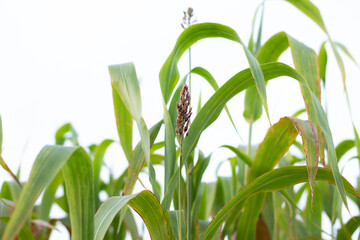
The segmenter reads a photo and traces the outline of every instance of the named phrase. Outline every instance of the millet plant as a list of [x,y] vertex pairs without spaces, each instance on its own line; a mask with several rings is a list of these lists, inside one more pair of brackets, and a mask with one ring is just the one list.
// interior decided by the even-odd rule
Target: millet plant
[[[190,7],[185,13],[182,25],[184,29],[160,71],[159,77],[163,106],[163,116],[154,126],[148,127],[143,117],[139,83],[133,62],[109,66],[116,123],[121,146],[126,157],[123,164],[127,164],[126,170],[117,177],[110,172],[108,179],[102,179],[99,174],[104,166],[104,155],[110,145],[118,142],[108,139],[85,148],[79,145],[76,132],[71,124],[65,124],[56,132],[55,145],[45,146],[37,156],[27,182],[20,182],[1,157],[1,166],[13,177],[13,181],[4,182],[1,187],[0,197],[0,236],[2,240],[17,239],[49,239],[56,223],[60,222],[67,228],[73,240],[125,239],[127,235],[134,239],[142,239],[145,233],[139,229],[135,214],[139,214],[153,240],[230,239],[319,239],[323,236],[335,239],[349,239],[360,225],[360,216],[354,216],[347,222],[343,222],[341,208],[348,208],[349,199],[360,208],[360,195],[356,189],[340,174],[338,163],[347,152],[355,147],[360,157],[360,141],[354,124],[355,139],[348,139],[335,146],[325,111],[321,103],[321,85],[326,85],[327,50],[332,51],[341,70],[346,94],[344,65],[340,53],[344,53],[353,59],[345,46],[331,39],[317,7],[307,0],[286,0],[313,21],[327,36],[318,53],[285,32],[276,33],[263,43],[261,39],[264,3],[259,6],[254,18],[260,16],[259,26],[253,29],[249,42],[245,44],[236,32],[230,27],[216,23],[195,23],[194,12]],[[215,122],[224,108],[236,132],[236,125],[226,104],[232,98],[245,90],[243,117],[249,124],[249,141],[247,145],[236,144],[220,146],[232,151],[233,156],[227,159],[230,176],[218,176],[215,182],[204,182],[202,178],[211,161],[211,155],[205,156],[197,144],[204,130]],[[249,67],[237,73],[220,87],[209,71],[201,67],[192,68],[190,47],[201,39],[222,38],[239,43],[244,52]],[[266,83],[283,75],[298,82],[306,109],[294,109],[295,115],[285,116],[275,123],[270,121],[266,92]],[[214,89],[214,93],[204,104],[191,98],[191,78],[193,74],[200,76]],[[263,109],[269,121],[269,128],[262,142],[257,145],[251,143],[252,125],[261,117]],[[134,193],[134,187],[142,171],[148,173],[151,189]],[[178,62],[189,49],[189,70],[180,81]],[[322,224],[323,212],[329,219],[332,225],[339,219],[341,227],[325,233]],[[51,207],[56,204],[66,213],[66,218],[53,219],[50,214]],[[277,60],[290,47],[294,68]],[[154,165],[163,165],[164,179],[158,180]],[[134,122],[141,138],[137,145],[133,147]],[[289,152],[289,147],[298,148],[300,155]],[[0,155],[2,143],[2,126],[0,117]],[[100,192],[105,193],[108,199],[101,201]],[[307,121],[297,117],[306,112]],[[57,191],[61,186],[65,190],[59,197]],[[192,106],[198,106],[196,112],[192,111]],[[164,135],[159,134],[162,127]]]

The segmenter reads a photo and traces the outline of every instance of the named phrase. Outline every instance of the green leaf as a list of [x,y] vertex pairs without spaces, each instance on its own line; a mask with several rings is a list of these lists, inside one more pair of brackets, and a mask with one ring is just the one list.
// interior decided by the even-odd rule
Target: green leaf
[[311,189],[311,194],[312,198],[314,197],[315,183],[316,175],[318,166],[319,158],[319,140],[317,131],[316,127],[313,123],[309,121],[305,121],[298,119],[294,118],[290,118],[296,129],[302,138],[303,146],[306,158],[307,167],[308,171],[309,182]]
[[[143,150],[141,140],[136,146],[131,157],[131,159],[128,168],[126,180],[123,191],[123,194],[126,195],[131,194],[135,185],[136,182],[139,174],[144,164],[145,160],[145,155]],[[163,122],[162,120],[161,120],[150,129],[150,144],[153,144],[158,134],[160,129]]]
[[309,193],[307,197],[307,200],[304,212],[303,213],[304,217],[304,221],[313,239],[320,238],[321,238],[321,214],[323,209],[322,207],[322,203],[321,194],[319,193],[319,189],[317,189],[318,190],[317,192],[318,194],[313,195]]
[[326,41],[321,45],[319,53],[319,59],[320,75],[322,80],[325,86],[326,80],[326,76],[327,58],[327,54],[325,46],[326,42]]
[[215,201],[216,195],[216,183],[214,182],[210,182],[212,183],[204,183],[204,193],[202,197],[200,213],[199,214],[199,219],[203,220],[207,220],[209,217],[211,213],[212,208]]
[[107,199],[101,206],[97,212],[95,216],[95,233],[94,240],[102,240],[110,225],[114,218],[123,207],[127,204],[133,208],[142,218],[146,225],[149,231],[150,235],[152,239],[169,239],[169,235],[167,225],[166,217],[156,197],[151,192],[146,190],[141,192],[137,194],[114,197]]
[[74,146],[78,146],[79,145],[78,141],[78,137],[77,133],[74,128],[70,123],[65,123],[67,124],[62,125],[57,131],[55,135],[55,144],[58,145],[64,145],[64,144],[66,140],[70,140]]
[[91,161],[84,149],[77,147],[45,146],[41,151],[35,161],[28,180],[21,193],[18,203],[15,208],[11,218],[1,239],[13,239],[21,229],[25,222],[31,214],[34,203],[41,193],[44,188],[51,182],[59,171],[63,169],[67,195],[70,209],[70,216],[72,228],[72,239],[93,239],[93,233],[94,200],[93,189],[93,178]]
[[100,176],[101,166],[102,168],[105,153],[108,148],[114,141],[109,139],[106,139],[101,142],[95,149],[94,154],[93,168],[94,176],[94,183],[95,201],[95,205],[96,209],[101,205],[99,197],[100,187],[101,181]]
[[244,110],[243,115],[245,119],[249,124],[255,122],[261,117],[262,113],[262,106],[258,91],[255,87],[251,87],[246,90],[245,95],[244,106]]
[[213,23],[203,23],[201,24],[195,24],[185,29],[178,39],[173,50],[167,59],[160,72],[160,84],[164,101],[167,104],[179,79],[179,74],[177,64],[182,55],[191,45],[200,40],[205,38],[220,37],[225,38],[240,43],[242,46],[250,66],[252,76],[261,98],[262,102],[268,115],[268,111],[266,97],[264,77],[262,73],[258,62],[248,49],[242,42],[237,33],[232,29],[224,25]]
[[117,128],[120,141],[123,150],[126,157],[129,162],[131,157],[132,151],[132,139],[133,123],[133,119],[120,97],[113,85],[112,90],[114,106],[115,115]]
[[123,103],[126,107],[135,120],[138,121],[141,117],[142,113],[141,100],[141,96],[139,84],[135,69],[134,63],[124,63],[126,64],[114,65],[109,66],[109,71],[113,88],[115,89],[121,99]]
[[[288,167],[283,167],[275,169],[269,172],[264,174],[257,178],[253,181],[245,188],[239,192],[236,196],[232,198],[214,218],[207,228],[202,239],[203,240],[212,239],[212,238],[229,212],[235,207],[237,207],[249,199],[253,195],[257,193],[275,191],[287,188],[299,183],[308,181],[307,167],[301,166],[290,166]],[[329,169],[319,168],[316,177],[317,180],[327,181],[331,183],[335,184],[334,178],[332,173]],[[360,198],[360,195],[351,185],[344,177],[343,180],[346,191]]]
[[[169,184],[170,180],[174,173],[177,158],[176,155],[175,132],[175,128],[173,124],[173,122],[169,113],[166,108],[165,104],[163,104],[164,108],[164,114],[165,136],[165,155],[164,170],[165,174],[164,187],[164,191],[166,191],[166,189]],[[167,210],[169,209],[164,209]]]
[[141,97],[139,84],[135,69],[134,63],[126,63],[119,65],[113,65],[109,66],[109,70],[111,78],[111,82],[113,87],[116,91],[129,112],[135,120],[141,137],[142,147],[144,152],[145,158],[148,164],[149,168],[149,179],[154,191],[158,196],[155,184],[155,177],[152,165],[150,161],[150,141],[149,132],[142,115]]
[[360,216],[355,216],[357,217],[352,217],[349,221],[338,230],[337,237],[336,239],[339,240],[347,239],[351,239],[352,236],[355,231],[359,228],[360,224]]
[[285,0],[288,2],[292,4],[293,5],[310,18],[326,33],[327,33],[327,30],[324,23],[320,13],[319,9],[308,0]]
[[[175,210],[177,211],[168,211],[169,220],[171,228],[172,231],[175,239],[178,240],[179,238],[179,226],[178,222],[179,216],[179,210]],[[183,211],[181,211],[181,233],[182,239],[185,239],[185,220],[184,222],[185,217]]]
[[253,162],[253,159],[241,150],[238,148],[228,145],[223,145],[219,147],[221,147],[226,148],[230,150],[234,153],[236,154],[236,156],[249,166],[251,167]]
[[[219,87],[216,81],[212,75],[205,69],[200,67],[197,67],[193,69],[192,68],[191,73],[194,73],[202,77],[210,84],[212,88],[216,91],[220,88]],[[239,136],[240,136],[235,124],[233,120],[227,107],[228,106],[225,106],[225,110],[235,130]],[[258,95],[256,88],[255,90]],[[200,109],[201,108],[198,108],[198,112]],[[260,103],[260,108],[261,106],[261,101]],[[201,98],[201,95],[200,96]]]
[[49,220],[51,207],[55,201],[55,195],[58,188],[63,182],[64,181],[62,172],[59,171],[58,173],[48,186],[46,186],[42,199],[41,204],[39,207],[39,218],[47,222]]
[[252,240],[255,238],[256,232],[256,228],[258,220],[259,215],[260,215],[265,198],[266,194],[264,193],[260,193],[249,199],[242,214],[238,223],[238,225],[236,239],[240,240],[244,239],[245,240]]
[[317,121],[323,132],[325,139],[326,144],[327,142],[328,156],[329,161],[335,180],[337,189],[339,193],[341,198],[347,209],[348,209],[348,206],[344,187],[340,173],[337,163],[337,161],[335,149],[328,121],[327,120],[325,112],[317,98],[312,92],[311,94],[312,98],[314,107],[316,114]]
[[[264,139],[260,145],[255,156],[254,161],[249,173],[247,181],[249,183],[259,176],[273,169],[280,159],[284,155],[295,140],[298,134],[295,125],[290,118],[282,118],[279,122],[274,125],[271,129],[269,129]],[[237,238],[240,239],[254,239],[258,217],[261,211],[265,198],[265,194],[258,194],[251,199],[246,205],[243,213],[240,218]]]
[[[250,69],[245,69],[235,75],[230,79],[218,90],[211,97],[202,108],[190,126],[189,135],[185,139],[183,145],[183,159],[187,158],[196,145],[199,139],[202,132],[212,123],[216,120],[226,103],[228,101],[234,96],[254,84],[252,76]],[[293,69],[284,64],[280,63],[270,63],[261,65],[266,81],[280,76],[291,76],[297,79],[302,79],[302,77]]]
[[273,125],[272,129],[269,129],[264,139],[260,145],[257,151],[255,156],[254,161],[250,170],[247,181],[249,183],[259,176],[273,169],[283,155],[287,152],[289,148],[295,140],[298,134],[296,128],[290,118],[281,118],[279,122]]
[[336,146],[335,150],[338,162],[343,156],[345,154],[350,150],[353,148],[354,148],[355,144],[354,140],[345,140],[341,142]]
[[345,46],[342,44],[338,42],[334,42],[334,43],[336,46],[337,47],[341,49],[357,66],[357,63],[353,56],[352,56],[346,47],[347,46]]
[[71,227],[71,239],[93,239],[94,223],[95,204],[94,199],[93,172],[91,160],[86,152],[81,148],[72,155],[73,160],[67,161],[62,168],[62,170],[64,177],[67,200],[69,207]]

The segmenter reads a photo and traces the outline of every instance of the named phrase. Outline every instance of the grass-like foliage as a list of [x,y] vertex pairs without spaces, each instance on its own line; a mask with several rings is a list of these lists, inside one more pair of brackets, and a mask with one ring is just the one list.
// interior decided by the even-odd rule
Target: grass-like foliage
[[[338,163],[344,154],[354,148],[360,153],[360,141],[354,126],[355,139],[345,140],[335,147],[326,114],[321,103],[321,86],[326,84],[327,50],[333,51],[340,69],[346,95],[344,64],[339,54],[340,50],[353,59],[349,52],[342,44],[332,41],[318,9],[309,0],[286,0],[310,18],[328,36],[318,53],[285,32],[276,33],[263,43],[262,38],[262,17],[264,5],[260,5],[254,17],[260,16],[259,26],[254,26],[249,43],[245,44],[232,28],[216,23],[195,23],[193,9],[185,12],[182,32],[160,71],[159,80],[163,102],[163,118],[150,128],[142,116],[141,92],[134,64],[130,63],[109,66],[116,122],[120,142],[105,139],[99,144],[84,148],[79,145],[76,132],[71,124],[64,124],[55,135],[56,145],[45,146],[38,155],[27,181],[20,183],[1,156],[1,166],[12,176],[13,180],[2,183],[0,195],[0,236],[2,240],[17,239],[49,239],[56,223],[60,222],[67,228],[73,240],[125,239],[126,235],[134,239],[142,239],[144,232],[138,228],[136,213],[141,217],[152,239],[190,240],[197,239],[319,239],[326,234],[331,238],[349,239],[360,225],[360,216],[355,216],[347,222],[342,221],[341,208],[348,208],[349,198],[360,208],[360,193],[340,174]],[[226,104],[229,100],[244,90],[245,95],[243,116],[249,125],[249,144],[245,146],[237,144],[220,146],[232,152],[233,156],[228,159],[230,176],[218,178],[213,182],[206,182],[202,180],[205,171],[211,163],[211,155],[205,156],[196,146],[204,130],[217,120],[224,109],[237,133],[236,125]],[[219,87],[216,81],[209,71],[199,66],[191,68],[191,46],[200,40],[213,37],[226,39],[240,44],[245,54],[249,67],[240,71]],[[305,107],[292,116],[285,116],[275,123],[271,123],[263,140],[258,146],[251,143],[252,125],[261,117],[263,108],[270,122],[266,91],[267,82],[282,76],[297,81],[301,90]],[[101,179],[100,173],[104,163],[104,156],[109,146],[119,142],[126,157],[121,164],[128,167],[119,177],[110,173],[109,179]],[[191,74],[202,76],[215,91],[205,103],[191,99]],[[140,172],[147,172],[152,189],[134,193],[134,188]],[[189,55],[189,69],[181,81],[177,62],[187,51]],[[342,226],[327,233],[323,230],[322,217],[328,217],[332,225],[339,219]],[[291,51],[294,68],[277,60],[288,47]],[[58,205],[67,215],[61,219],[55,219],[49,214],[53,205]],[[160,185],[153,165],[163,165],[164,177]],[[141,138],[137,145],[132,146],[134,123]],[[301,154],[294,155],[288,151],[291,146],[297,148]],[[0,117],[0,155],[3,139]],[[307,112],[307,120],[298,119],[298,115]],[[100,193],[106,193],[107,199],[101,202]],[[198,112],[193,112],[191,106],[198,105]],[[64,190],[61,196],[57,193],[61,186]],[[292,187],[302,182],[300,189]],[[159,135],[161,127],[164,135]]]

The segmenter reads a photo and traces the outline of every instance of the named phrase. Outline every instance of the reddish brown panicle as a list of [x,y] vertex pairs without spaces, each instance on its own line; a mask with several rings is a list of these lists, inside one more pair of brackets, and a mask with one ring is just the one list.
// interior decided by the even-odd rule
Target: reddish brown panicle
[[187,137],[187,135],[190,119],[192,112],[191,113],[192,108],[190,107],[189,109],[190,103],[190,94],[187,85],[184,85],[180,94],[180,102],[177,102],[177,110],[176,131],[176,135],[181,138],[186,134]]

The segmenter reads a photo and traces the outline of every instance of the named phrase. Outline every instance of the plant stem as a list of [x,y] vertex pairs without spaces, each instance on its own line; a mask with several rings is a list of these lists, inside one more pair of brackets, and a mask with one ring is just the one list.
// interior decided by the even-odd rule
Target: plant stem
[[191,65],[191,48],[189,48],[189,87],[190,97],[191,95],[191,68],[192,70]]
[[192,187],[191,189],[192,181],[192,165],[191,167],[189,163],[188,165],[188,171],[186,182],[187,180],[187,214],[186,218],[187,222],[187,240],[191,240],[191,209],[192,199],[191,195]]
[[[187,175],[186,179],[187,199],[187,209],[186,220],[187,240],[191,240],[191,199],[191,194],[192,188],[191,190],[192,180],[192,166],[189,165],[191,164],[187,164]],[[189,48],[189,91],[191,97],[191,95],[191,52],[191,48]]]
[[179,174],[178,195],[178,207],[179,211],[178,218],[178,226],[179,226],[178,230],[178,234],[179,238],[177,239],[181,240],[182,239],[181,232],[182,234],[181,227],[181,172],[182,154],[182,147],[183,139],[181,136],[180,141],[180,151],[179,168]]
[[[253,122],[250,122],[249,129],[248,140],[247,153],[250,157],[251,151],[251,144],[252,132],[252,128]],[[248,165],[245,165],[245,178],[244,180],[246,185],[247,180],[246,182],[247,179],[248,171]]]

